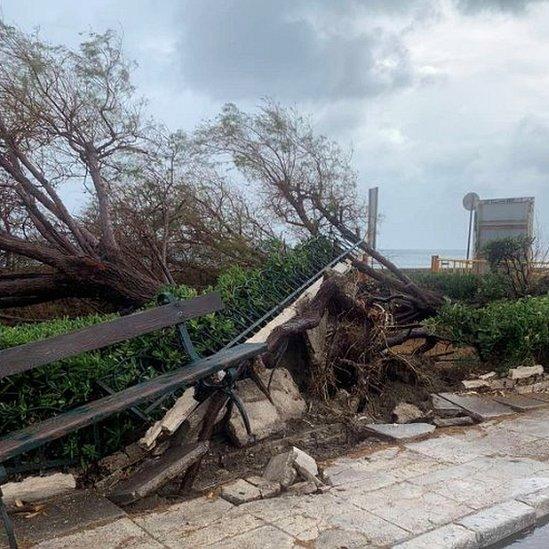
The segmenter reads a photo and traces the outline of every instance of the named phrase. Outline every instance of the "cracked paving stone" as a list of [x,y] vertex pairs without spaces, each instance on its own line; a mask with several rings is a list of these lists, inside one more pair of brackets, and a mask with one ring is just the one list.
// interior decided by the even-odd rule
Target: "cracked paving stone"
[[89,549],[93,547],[103,549],[118,549],[122,547],[131,547],[137,549],[159,549],[163,547],[149,535],[135,524],[128,518],[123,518],[109,524],[94,528],[90,530],[85,530],[75,534],[42,542],[34,546],[37,549]]
[[273,526],[268,525],[250,531],[224,541],[222,544],[214,544],[212,547],[227,549],[256,549],[260,547],[262,549],[292,549],[296,546],[294,538],[285,533]]
[[354,493],[349,498],[349,502],[378,516],[410,532],[418,534],[433,528],[447,523],[471,513],[472,508],[434,492],[430,491],[429,487],[423,487],[412,484],[407,481],[402,483],[375,491],[362,494]]
[[405,444],[406,448],[425,455],[434,459],[450,463],[466,463],[484,455],[483,449],[475,448],[474,444],[461,440],[457,437],[444,435],[439,437],[430,439],[424,441]]
[[437,548],[452,549],[472,549],[477,547],[476,538],[475,533],[461,526],[453,524],[450,524],[436,529],[421,535],[395,546],[394,549],[433,549]]
[[156,539],[162,542],[175,536],[182,536],[184,533],[204,527],[214,522],[230,511],[235,508],[232,504],[220,498],[212,500],[205,497],[201,497],[174,505],[169,508],[132,517],[134,522],[148,532]]

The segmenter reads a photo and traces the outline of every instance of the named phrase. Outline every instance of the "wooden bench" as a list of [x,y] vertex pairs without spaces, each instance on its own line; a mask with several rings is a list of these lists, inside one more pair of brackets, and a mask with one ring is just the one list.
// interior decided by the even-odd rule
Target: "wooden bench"
[[[186,320],[221,310],[223,305],[219,296],[213,293],[184,301],[177,301],[166,293],[163,297],[164,305],[62,335],[0,351],[0,379],[23,372],[86,352],[97,350],[165,328],[175,326],[182,347],[190,357],[191,362],[152,379],[78,407],[0,438],[0,470],[3,462],[84,427],[98,422],[111,415],[134,407],[172,392],[180,388],[190,387],[223,370],[231,373],[225,377],[233,383],[235,367],[266,351],[266,345],[262,343],[251,344],[245,343],[226,349],[206,358],[200,358],[191,341],[185,324]],[[5,521],[8,536],[14,546],[13,532],[8,533],[12,526]],[[0,493],[0,516],[6,519],[7,515],[3,506]]]

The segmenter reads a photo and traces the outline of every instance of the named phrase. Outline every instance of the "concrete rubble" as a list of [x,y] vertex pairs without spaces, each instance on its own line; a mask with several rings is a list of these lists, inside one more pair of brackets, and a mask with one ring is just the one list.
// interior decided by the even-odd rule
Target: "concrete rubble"
[[56,473],[46,476],[36,476],[28,477],[21,481],[17,482],[9,482],[1,485],[3,501],[7,507],[11,507],[16,506],[18,502],[25,503],[30,503],[40,501],[67,493],[75,489],[76,485],[76,478],[71,474]]
[[277,495],[282,491],[290,495],[302,495],[316,493],[319,488],[324,486],[323,482],[318,478],[319,472],[316,461],[309,455],[296,447],[292,447],[290,450],[276,455],[271,458],[262,477],[256,476],[251,476],[245,479],[239,479],[222,486],[220,494],[223,499],[237,505],[260,499],[266,499]]
[[412,404],[405,402],[401,402],[396,406],[392,412],[392,419],[394,423],[402,424],[415,422],[424,419],[425,415],[418,407]]
[[409,424],[371,424],[364,427],[375,435],[381,438],[396,441],[404,441],[413,440],[427,435],[431,433],[435,430],[435,426],[427,423],[413,423]]
[[[258,375],[269,389],[272,400],[272,404],[251,378],[243,380],[237,383],[237,391],[244,404],[250,420],[252,432],[257,441],[283,429],[287,420],[301,417],[305,413],[306,404],[288,370],[280,368],[270,371],[265,369],[259,370]],[[228,432],[234,442],[239,446],[244,446],[250,442],[242,418],[235,408],[229,421]]]

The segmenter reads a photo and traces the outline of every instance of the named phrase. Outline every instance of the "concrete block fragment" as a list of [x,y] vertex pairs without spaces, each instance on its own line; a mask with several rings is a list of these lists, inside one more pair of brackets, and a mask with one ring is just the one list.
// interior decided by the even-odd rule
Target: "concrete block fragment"
[[452,403],[436,394],[431,394],[432,403],[434,411],[438,416],[445,417],[453,417],[461,415],[463,412],[462,408]]
[[279,494],[281,490],[281,485],[277,482],[270,481],[262,477],[258,476],[252,476],[245,479],[245,480],[258,488],[260,492],[263,499],[273,497]]
[[41,477],[37,476],[28,477],[19,482],[10,482],[2,485],[2,498],[6,506],[13,506],[17,500],[27,503],[44,500],[70,492],[76,487],[75,477],[71,474],[56,473],[54,474]]
[[294,466],[294,462],[292,452],[290,451],[273,456],[267,465],[263,477],[268,480],[279,483],[282,487],[286,488],[295,482],[297,476],[297,472]]
[[497,375],[495,371],[491,371],[484,374],[479,375],[478,378],[482,380],[491,380],[496,378],[497,376]]
[[544,373],[544,369],[542,365],[536,365],[532,366],[522,366],[508,370],[508,377],[513,380],[526,379],[535,376],[541,375]]
[[511,408],[487,398],[474,395],[470,395],[451,393],[439,393],[439,396],[462,408],[469,415],[479,421],[485,421],[514,413]]
[[313,477],[317,477],[318,473],[318,467],[315,459],[303,451],[296,447],[293,447],[291,451],[293,455],[293,464],[297,471],[305,480],[309,480]]
[[506,405],[517,411],[524,412],[529,410],[538,408],[546,406],[547,404],[539,400],[532,398],[525,397],[521,395],[508,394],[510,395],[495,395],[491,397],[494,400],[501,403]]
[[402,441],[412,440],[430,434],[435,430],[435,426],[427,423],[413,423],[409,424],[371,424],[364,427],[373,434],[389,440]]
[[392,418],[393,422],[401,424],[409,423],[423,419],[424,413],[416,406],[412,404],[404,402],[401,402],[393,409],[392,414]]
[[289,495],[306,495],[314,493],[317,491],[317,486],[314,482],[310,481],[303,481],[292,485],[288,489],[286,493]]
[[459,525],[453,524],[448,524],[407,541],[394,546],[394,549],[432,549],[436,548],[453,549],[459,549],[474,548],[478,547],[475,533]]
[[536,513],[534,509],[524,503],[515,500],[511,500],[506,502],[492,506],[472,515],[466,516],[457,523],[476,533],[478,544],[483,547],[497,542],[534,525],[536,520]]
[[233,504],[238,505],[260,499],[261,495],[260,489],[252,484],[243,479],[239,479],[221,487],[221,497]]
[[487,389],[490,388],[490,383],[487,381],[479,379],[473,380],[463,380],[461,383],[464,389],[469,390],[475,391],[483,389]]
[[449,418],[434,418],[434,424],[438,427],[447,427],[460,426],[473,425],[474,421],[471,417],[467,416],[459,416],[461,417]]

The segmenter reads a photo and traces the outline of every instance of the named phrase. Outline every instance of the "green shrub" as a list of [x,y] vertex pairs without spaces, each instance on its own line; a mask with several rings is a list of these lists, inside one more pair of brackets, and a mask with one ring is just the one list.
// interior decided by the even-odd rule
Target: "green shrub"
[[482,308],[475,308],[470,305],[459,303],[448,304],[443,307],[438,316],[428,320],[427,324],[434,333],[447,338],[461,345],[469,345],[476,348],[482,360],[492,363],[501,370],[518,365],[536,361],[546,363],[549,357],[549,297],[529,297],[515,300],[502,300],[493,302]]
[[509,297],[510,293],[509,285],[504,276],[497,273],[491,273],[480,275],[469,273],[437,272],[439,273],[423,272],[418,272],[413,275],[414,280],[424,287],[438,292],[453,300],[462,301],[472,303],[485,303],[502,298]]
[[[186,359],[181,353],[173,329],[166,329],[96,352],[81,355],[0,380],[0,435],[25,427],[106,394],[97,382],[102,379],[113,389],[118,391],[184,364]],[[205,293],[215,291],[220,293],[225,305],[223,312],[203,316],[189,321],[187,325],[192,340],[198,352],[206,356],[218,350],[279,302],[333,258],[336,251],[328,240],[316,239],[302,243],[291,249],[274,248],[264,267],[247,271],[241,268],[234,268],[220,276],[215,286],[206,289]],[[100,429],[87,428],[48,446],[47,457],[68,457],[86,462],[119,449],[121,445],[135,439],[147,426],[132,413],[123,413],[103,421]],[[94,315],[75,319],[62,319],[31,325],[27,324],[11,327],[0,326],[0,349],[18,345],[72,331],[110,319],[117,315]],[[167,289],[182,300],[198,294],[194,289],[182,285]]]

